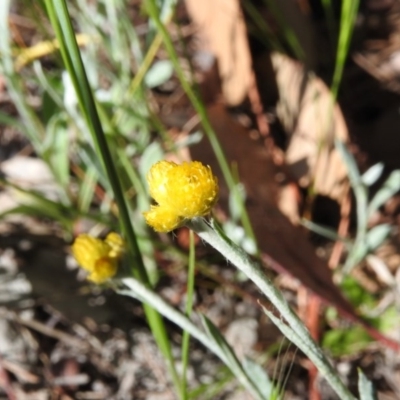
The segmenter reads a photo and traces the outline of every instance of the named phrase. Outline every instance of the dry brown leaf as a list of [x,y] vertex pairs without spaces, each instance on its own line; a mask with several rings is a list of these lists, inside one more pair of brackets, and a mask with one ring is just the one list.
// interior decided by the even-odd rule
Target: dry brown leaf
[[209,50],[214,53],[217,58],[222,82],[222,89],[225,100],[229,105],[234,106],[239,104],[243,101],[247,94],[251,80],[252,69],[251,68],[251,57],[248,45],[246,27],[244,22],[239,0],[205,0],[201,1],[191,0],[186,0],[186,6],[189,14],[193,21],[200,28],[200,34],[205,40],[205,50]]
[[347,172],[346,167],[340,155],[334,145],[334,140],[338,139],[345,142],[348,140],[348,131],[342,114],[338,105],[332,105],[332,96],[329,89],[322,80],[310,73],[299,63],[280,53],[273,53],[272,59],[276,74],[277,85],[279,89],[280,99],[277,106],[277,114],[290,138],[289,145],[286,152],[286,161],[293,175],[297,178],[300,185],[304,187],[313,185],[316,193],[330,197],[340,202],[347,189]]
[[298,225],[300,221],[298,202],[299,204],[299,191],[297,185],[290,183],[285,185],[280,186],[280,190],[279,191],[277,201],[277,205],[279,209],[294,225]]

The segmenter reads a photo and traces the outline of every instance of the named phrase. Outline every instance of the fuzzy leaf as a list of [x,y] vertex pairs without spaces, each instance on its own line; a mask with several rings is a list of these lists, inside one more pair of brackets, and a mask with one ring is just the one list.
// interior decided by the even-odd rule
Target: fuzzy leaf
[[371,381],[369,381],[360,368],[358,371],[359,378],[358,382],[358,386],[360,398],[360,400],[377,400],[376,392],[375,391],[374,387]]

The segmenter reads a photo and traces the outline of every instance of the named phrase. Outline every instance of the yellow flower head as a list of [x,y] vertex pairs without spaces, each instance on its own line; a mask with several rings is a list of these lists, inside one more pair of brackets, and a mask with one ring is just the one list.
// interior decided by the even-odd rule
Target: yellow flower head
[[173,230],[182,224],[184,220],[207,215],[218,198],[218,183],[209,166],[205,166],[201,163],[196,161],[192,162],[185,162],[180,165],[173,162],[161,161],[152,166],[148,174],[147,178],[149,186],[150,194],[158,204],[157,206],[152,206],[150,210],[144,214],[147,223],[157,231],[166,232]]
[[88,279],[98,284],[104,282],[116,274],[119,262],[125,253],[125,243],[120,235],[112,232],[107,235],[107,237],[103,240],[84,234],[79,235],[75,240],[72,246],[72,252],[79,265],[84,269],[89,272]]

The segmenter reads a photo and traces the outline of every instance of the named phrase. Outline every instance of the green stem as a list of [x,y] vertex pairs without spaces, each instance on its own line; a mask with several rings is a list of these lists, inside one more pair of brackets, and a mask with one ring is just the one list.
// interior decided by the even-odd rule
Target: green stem
[[312,339],[308,331],[300,319],[292,310],[280,291],[276,289],[271,281],[266,277],[259,264],[252,261],[248,255],[243,250],[228,239],[216,225],[212,219],[210,226],[203,218],[196,218],[186,223],[187,227],[193,230],[204,240],[217,250],[246,275],[249,279],[253,281],[279,312],[289,325],[279,324],[278,329],[283,325],[286,327],[281,331],[302,350],[316,366],[320,372],[330,384],[342,400],[352,400],[355,399],[341,381],[329,362],[325,357],[321,350]]
[[352,35],[359,6],[359,0],[354,0],[350,1],[344,1],[342,4],[340,23],[340,28],[337,51],[335,68],[332,81],[331,90],[334,100],[336,100],[340,84],[343,74],[344,67],[349,50]]
[[[191,229],[190,232],[189,264],[187,288],[186,299],[186,304],[185,313],[188,318],[191,316],[193,307],[194,292],[195,278],[195,252],[194,233]],[[190,333],[186,329],[183,333],[182,344],[182,399],[187,399],[188,395],[187,390],[187,380],[186,373],[189,360],[189,353]]]

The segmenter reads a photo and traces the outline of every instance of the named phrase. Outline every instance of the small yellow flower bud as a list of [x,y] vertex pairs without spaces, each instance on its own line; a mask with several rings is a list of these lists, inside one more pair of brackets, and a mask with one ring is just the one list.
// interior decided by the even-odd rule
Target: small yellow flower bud
[[119,262],[125,252],[125,244],[122,238],[117,234],[112,232],[106,236],[105,240],[98,239],[86,234],[79,235],[75,240],[72,246],[72,252],[79,265],[84,269],[89,272],[88,279],[98,284],[104,282],[115,275],[117,271]]
[[143,214],[148,225],[152,226],[155,231],[160,232],[168,232],[175,229],[180,226],[183,221],[183,218],[179,216],[171,209],[159,206],[151,206],[150,211],[142,213]]
[[124,253],[125,253],[126,247],[125,241],[124,241],[120,235],[114,232],[110,232],[106,237],[104,241],[107,245],[108,244],[111,248],[109,255],[109,256],[115,258],[121,258]]
[[218,196],[218,187],[217,178],[213,175],[209,166],[205,166],[201,163],[196,161],[192,162],[185,162],[180,165],[172,162],[164,161],[160,161],[151,168],[147,177],[149,186],[150,194],[158,204],[157,206],[152,206],[150,210],[144,214],[147,223],[157,231],[164,232],[170,231],[180,226],[184,220],[207,215],[217,200]]

